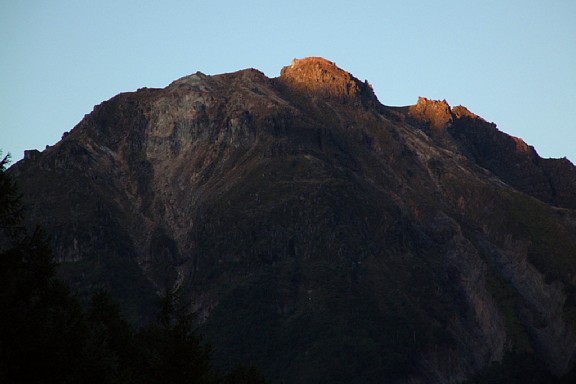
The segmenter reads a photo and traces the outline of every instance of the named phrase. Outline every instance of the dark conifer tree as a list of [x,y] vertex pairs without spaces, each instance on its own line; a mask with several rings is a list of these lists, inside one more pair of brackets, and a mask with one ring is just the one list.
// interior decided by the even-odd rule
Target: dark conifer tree
[[78,379],[79,369],[78,360],[81,354],[85,328],[81,307],[69,294],[65,286],[55,278],[51,251],[46,237],[39,228],[29,232],[22,224],[22,207],[19,194],[14,183],[6,172],[9,157],[5,157],[0,163],[0,272],[0,358],[0,382],[5,383],[27,382],[64,383]]
[[147,377],[150,383],[161,383],[165,382],[178,383],[215,383],[216,379],[211,364],[210,348],[202,343],[200,337],[194,327],[193,314],[189,312],[189,306],[182,302],[182,298],[178,291],[173,291],[168,293],[163,300],[157,323],[144,328],[140,333],[141,342],[145,344],[144,371],[148,372]]

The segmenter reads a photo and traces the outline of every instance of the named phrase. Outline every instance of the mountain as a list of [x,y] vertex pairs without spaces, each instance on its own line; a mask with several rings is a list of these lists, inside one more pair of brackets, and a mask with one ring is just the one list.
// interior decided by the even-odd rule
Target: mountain
[[210,77],[198,72],[160,89],[144,89],[118,95],[99,105],[55,145],[42,152],[31,151],[9,170],[23,192],[30,222],[41,224],[51,236],[61,275],[79,296],[101,288],[109,290],[132,320],[141,324],[149,320],[159,296],[175,289],[192,301],[200,329],[214,348],[214,358],[223,368],[242,363],[255,364],[275,383],[457,383],[487,373],[507,375],[520,371],[529,379],[564,377],[574,370],[576,343],[576,168],[566,159],[541,159],[533,148],[462,107],[420,97],[414,106],[392,107],[381,105],[370,86],[323,58],[305,58],[283,68],[279,77],[270,79],[254,68]]

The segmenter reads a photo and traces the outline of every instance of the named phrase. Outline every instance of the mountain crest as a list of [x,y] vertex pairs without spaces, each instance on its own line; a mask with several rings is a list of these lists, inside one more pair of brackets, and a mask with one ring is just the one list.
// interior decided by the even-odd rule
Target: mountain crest
[[409,114],[413,117],[428,122],[434,131],[439,131],[444,129],[447,125],[453,121],[453,115],[450,107],[446,100],[431,100],[424,97],[419,97],[417,104],[409,107]]
[[347,99],[360,97],[366,99],[376,99],[371,86],[367,81],[363,82],[353,76],[349,73],[337,67],[335,63],[320,57],[309,57],[301,59],[293,59],[290,66],[283,67],[281,71],[280,80],[291,87],[326,97],[335,97],[343,100]]
[[479,116],[475,114],[462,105],[459,105],[452,108],[451,107],[451,111],[457,118],[461,118],[464,116],[469,118],[476,119],[484,120]]

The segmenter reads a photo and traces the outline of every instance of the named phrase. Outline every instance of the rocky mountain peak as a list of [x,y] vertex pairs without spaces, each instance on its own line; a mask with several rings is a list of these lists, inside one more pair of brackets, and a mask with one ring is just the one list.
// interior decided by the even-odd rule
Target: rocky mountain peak
[[376,99],[371,86],[367,81],[362,82],[347,72],[339,68],[335,63],[320,57],[309,57],[301,59],[293,59],[291,65],[282,68],[280,78],[281,81],[290,86],[295,88],[324,96],[334,97],[343,99],[359,97],[370,99]]
[[421,97],[414,106],[390,107],[379,103],[367,82],[362,82],[326,59],[314,57],[294,61],[272,80],[254,68],[218,75],[195,74],[181,78],[163,89],[146,89],[120,94],[99,105],[55,145],[43,152],[31,152],[9,171],[21,187],[29,213],[29,226],[41,224],[50,236],[61,275],[79,296],[88,298],[95,289],[109,290],[133,321],[144,323],[155,316],[150,310],[167,289],[176,289],[192,301],[202,335],[213,345],[217,364],[254,363],[274,382],[295,383],[407,382],[418,383],[462,382],[498,361],[514,373],[530,364],[559,376],[576,369],[576,167],[567,160],[541,159],[533,148],[462,107]]
[[459,105],[452,108],[451,109],[452,113],[458,118],[466,117],[474,119],[478,119],[483,120],[483,119],[469,110],[465,107],[461,105]]
[[453,119],[453,115],[450,107],[446,100],[431,100],[424,97],[419,97],[417,104],[409,107],[409,114],[413,117],[426,122],[430,124],[431,128],[435,131],[439,131],[445,128]]

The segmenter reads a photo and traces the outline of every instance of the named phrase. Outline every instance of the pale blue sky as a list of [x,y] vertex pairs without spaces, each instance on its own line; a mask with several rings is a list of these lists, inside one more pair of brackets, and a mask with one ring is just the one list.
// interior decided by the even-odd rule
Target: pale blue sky
[[120,92],[133,91],[141,87],[164,87],[177,78],[199,71],[215,74],[253,67],[274,78],[294,57],[323,56],[362,80],[371,82],[380,101],[387,105],[413,105],[419,96],[446,100],[453,106],[461,104],[488,120],[495,122],[502,131],[522,138],[544,157],[567,157],[576,163],[576,1],[572,0],[453,0],[340,1],[336,0],[285,1],[213,0],[200,1],[44,0],[0,0],[0,149],[12,153],[14,161],[20,159],[24,149],[43,148],[56,142],[98,104]]

